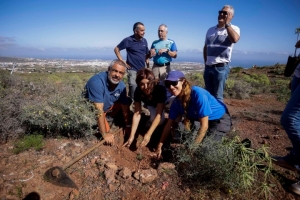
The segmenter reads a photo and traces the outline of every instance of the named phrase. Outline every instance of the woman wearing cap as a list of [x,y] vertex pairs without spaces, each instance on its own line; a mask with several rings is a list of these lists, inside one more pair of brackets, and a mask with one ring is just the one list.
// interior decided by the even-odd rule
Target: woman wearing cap
[[146,105],[150,112],[150,119],[149,121],[151,124],[149,129],[145,135],[143,140],[141,144],[142,147],[147,145],[151,137],[157,126],[163,124],[165,119],[163,111],[167,97],[166,94],[166,88],[162,85],[160,85],[158,80],[155,80],[155,76],[154,76],[153,72],[145,68],[137,72],[136,82],[138,86],[134,93],[134,113],[132,122],[132,127],[130,136],[127,142],[123,146],[129,147],[133,141],[139,123],[141,118],[141,101]]
[[197,144],[201,143],[206,134],[210,135],[214,141],[221,141],[223,136],[230,130],[231,126],[231,119],[226,108],[225,104],[219,101],[203,88],[196,86],[191,86],[189,82],[185,79],[184,74],[180,71],[170,71],[165,80],[165,85],[168,90],[176,97],[171,106],[169,114],[169,119],[167,123],[164,128],[160,141],[157,147],[157,154],[159,158],[161,155],[161,151],[163,144],[168,136],[170,132],[172,127],[177,123],[181,121],[182,117],[184,118],[184,125],[186,130],[190,131],[190,125],[192,122],[199,121],[200,123],[200,127],[198,131],[195,139],[195,143]]

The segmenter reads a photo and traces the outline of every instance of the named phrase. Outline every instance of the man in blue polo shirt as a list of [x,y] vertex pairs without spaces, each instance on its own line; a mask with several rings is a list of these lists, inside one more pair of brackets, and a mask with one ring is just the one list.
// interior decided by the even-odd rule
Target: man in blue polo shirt
[[[107,144],[114,144],[114,136],[111,131],[108,123],[106,119],[106,115],[110,115],[113,113],[117,113],[122,107],[123,115],[125,120],[126,128],[130,128],[132,126],[128,123],[130,122],[129,100],[127,96],[126,90],[126,86],[122,80],[126,72],[126,63],[117,59],[113,60],[109,67],[107,72],[102,72],[95,75],[89,79],[85,87],[85,98],[89,99],[94,105],[97,110],[97,118],[98,126],[99,130]],[[130,134],[130,130],[127,129],[126,132]]]
[[153,65],[152,70],[156,78],[163,80],[166,75],[169,71],[171,71],[170,63],[172,60],[172,58],[176,58],[177,56],[177,48],[175,43],[176,42],[172,40],[167,38],[168,29],[166,25],[165,24],[161,24],[158,29],[158,35],[159,39],[154,41],[151,46],[150,55],[150,57],[153,57]]
[[137,86],[135,81],[137,72],[141,69],[145,68],[145,64],[146,62],[148,69],[149,67],[149,63],[148,58],[149,50],[147,40],[144,38],[145,30],[144,24],[140,22],[136,22],[133,27],[133,30],[134,34],[130,36],[125,38],[115,47],[114,51],[118,59],[123,60],[123,59],[120,53],[121,50],[126,49],[127,54],[127,58],[126,60],[128,76],[129,91],[129,95],[133,100],[134,94],[134,92]]

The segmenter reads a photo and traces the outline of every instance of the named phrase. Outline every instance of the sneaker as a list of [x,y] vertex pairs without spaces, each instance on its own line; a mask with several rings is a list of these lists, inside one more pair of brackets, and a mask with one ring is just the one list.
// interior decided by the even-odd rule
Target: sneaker
[[272,162],[277,165],[284,168],[294,171],[298,171],[296,167],[295,166],[290,164],[285,161],[284,157],[277,156],[273,156],[272,158],[273,160]]
[[300,181],[295,183],[291,185],[290,184],[289,190],[293,192],[298,195],[300,195]]

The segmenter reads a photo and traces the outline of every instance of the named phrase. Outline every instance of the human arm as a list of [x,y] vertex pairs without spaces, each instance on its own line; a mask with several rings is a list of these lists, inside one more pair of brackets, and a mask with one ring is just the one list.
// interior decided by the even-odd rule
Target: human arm
[[125,63],[126,63],[127,68],[129,69],[130,67],[123,59],[121,55],[120,50],[117,45],[114,49],[115,54],[119,60],[121,60]]
[[195,144],[198,144],[202,142],[204,137],[205,137],[206,133],[208,129],[208,116],[204,116],[206,117],[199,118],[200,125],[200,129],[198,131],[197,136],[195,140]]
[[132,120],[132,126],[130,135],[128,141],[127,139],[127,143],[126,141],[123,146],[129,147],[131,144],[133,142],[136,131],[141,118],[141,102],[134,102],[135,109]]
[[240,38],[240,34],[235,30],[234,30],[232,26],[226,26],[226,24],[229,24],[232,18],[231,14],[232,16],[232,13],[231,12],[227,12],[227,14],[225,20],[225,27],[227,31],[228,36],[231,42],[233,43],[237,43]]
[[105,114],[103,110],[104,104],[102,103],[94,103],[94,105],[97,111],[97,122],[99,130],[106,143],[111,145],[112,144],[114,143],[114,135],[106,132],[105,121]]
[[143,147],[147,145],[148,144],[153,133],[159,124],[160,123],[163,112],[163,111],[165,104],[163,103],[158,103],[157,105],[155,118],[154,119],[149,129],[145,135],[144,134],[144,138],[141,144],[141,147]]
[[157,158],[160,158],[161,157],[162,149],[163,144],[167,138],[174,123],[174,120],[170,119],[168,119],[167,123],[164,128],[159,142],[156,149]]

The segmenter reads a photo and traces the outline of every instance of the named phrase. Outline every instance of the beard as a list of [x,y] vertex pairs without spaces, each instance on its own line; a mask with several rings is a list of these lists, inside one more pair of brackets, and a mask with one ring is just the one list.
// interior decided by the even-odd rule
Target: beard
[[111,75],[108,75],[108,79],[112,84],[116,85],[121,81],[119,80],[117,81],[113,80]]

